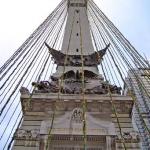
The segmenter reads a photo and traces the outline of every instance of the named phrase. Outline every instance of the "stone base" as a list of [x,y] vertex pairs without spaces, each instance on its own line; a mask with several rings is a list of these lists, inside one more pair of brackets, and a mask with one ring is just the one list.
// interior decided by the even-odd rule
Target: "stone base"
[[[83,125],[83,121],[82,96],[78,95],[69,95],[65,94],[58,98],[58,94],[33,94],[31,102],[31,107],[26,107],[31,97],[27,94],[22,95],[21,98],[24,116],[24,120],[20,129],[16,132],[15,143],[13,149],[16,150],[20,149],[27,150],[44,150],[49,140],[49,150],[84,150]],[[120,150],[124,149],[121,138],[120,133],[118,122],[119,119],[119,123],[124,137],[125,145],[128,149],[140,150],[139,143],[139,139],[136,132],[134,132],[133,127],[131,121],[131,114],[133,104],[131,98],[126,96],[115,95],[114,94],[112,98],[118,114],[118,119],[116,117],[112,111],[111,100],[108,95],[90,95],[86,95],[85,97],[87,101],[86,122],[86,127],[87,141],[86,145],[88,150]],[[49,133],[51,133],[51,138],[47,138]],[[54,120],[52,119],[55,111]]]

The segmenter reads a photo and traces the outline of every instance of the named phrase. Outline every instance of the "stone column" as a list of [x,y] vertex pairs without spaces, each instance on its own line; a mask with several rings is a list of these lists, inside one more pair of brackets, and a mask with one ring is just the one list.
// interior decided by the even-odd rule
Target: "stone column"
[[111,137],[110,136],[106,136],[106,150],[111,150]]

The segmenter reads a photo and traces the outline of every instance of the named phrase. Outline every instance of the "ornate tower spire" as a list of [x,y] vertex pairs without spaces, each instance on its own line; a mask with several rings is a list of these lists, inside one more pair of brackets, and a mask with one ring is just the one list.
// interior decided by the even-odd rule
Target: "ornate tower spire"
[[[82,45],[83,55],[88,55],[94,52],[94,48],[93,47],[91,38],[90,33],[89,24],[87,14],[86,5],[87,1],[83,0],[77,0],[79,1],[74,0],[70,0],[69,2],[68,11],[68,16],[66,25],[64,38],[62,48],[62,52],[64,53],[68,53],[69,56],[70,55],[80,55],[81,53],[81,44]],[[82,43],[80,42],[82,38]],[[68,49],[68,52],[67,51]]]
[[24,118],[21,128],[17,130],[15,137],[16,143],[15,141],[14,150],[20,149],[24,146],[26,150],[65,150],[75,149],[94,150],[120,150],[133,147],[134,150],[139,150],[139,140],[137,134],[132,127],[130,115],[134,101],[131,101],[131,97],[127,96],[121,95],[121,87],[111,84],[103,78],[103,76],[99,74],[98,66],[103,60],[103,56],[106,54],[110,44],[109,44],[101,50],[94,51],[94,48],[92,42],[90,27],[87,14],[87,0],[68,0],[67,15],[66,23],[63,40],[62,47],[59,51],[50,46],[50,40],[42,44],[47,47],[54,60],[57,65],[56,73],[52,74],[49,81],[43,81],[33,82],[32,84],[34,88],[31,94],[28,89],[21,88],[21,101],[23,110]]
[[[46,44],[46,45],[49,49],[50,53],[51,53],[55,60],[55,62],[58,66],[56,74],[53,75],[58,78],[60,78],[64,72],[65,73],[66,73],[71,71],[75,73],[81,71],[82,61],[83,61],[84,68],[82,69],[86,70],[92,74],[99,76],[99,72],[97,66],[102,60],[103,55],[105,55],[107,48],[108,50],[109,45],[106,46],[103,50],[96,52],[94,50],[91,37],[90,31],[90,27],[87,14],[87,10],[86,5],[87,7],[87,1],[85,0],[72,0],[68,1],[68,15],[66,23],[65,31],[63,41],[62,48],[59,52],[49,47],[47,43]],[[81,56],[83,56],[83,60],[81,60]]]

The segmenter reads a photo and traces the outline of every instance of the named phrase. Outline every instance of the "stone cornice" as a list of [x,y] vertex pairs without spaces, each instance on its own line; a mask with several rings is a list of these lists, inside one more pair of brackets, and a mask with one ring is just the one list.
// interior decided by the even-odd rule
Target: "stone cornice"
[[[37,100],[35,99],[54,100],[52,101],[61,100],[67,101],[71,100],[75,100],[78,101],[83,99],[83,96],[80,94],[66,94],[50,93],[35,93],[32,95],[32,99]],[[110,102],[111,98],[108,94],[104,95],[92,94],[85,94],[85,99],[90,102],[90,101],[93,102],[95,100],[101,102],[109,100]],[[129,96],[125,96],[114,94],[112,94],[112,100],[117,101],[127,101],[132,102],[132,98]],[[21,97],[21,99],[29,99],[30,97],[30,95],[28,94],[22,94]],[[59,96],[59,100],[58,98]]]

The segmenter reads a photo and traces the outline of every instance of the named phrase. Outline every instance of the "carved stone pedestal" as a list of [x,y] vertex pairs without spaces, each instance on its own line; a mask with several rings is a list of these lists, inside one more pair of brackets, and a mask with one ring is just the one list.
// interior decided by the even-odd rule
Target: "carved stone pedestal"
[[[23,149],[24,150],[43,150],[49,142],[49,150],[83,150],[84,145],[83,132],[83,121],[82,96],[75,94],[60,94],[61,99],[58,100],[58,94],[53,93],[49,94],[35,93],[32,97],[31,104],[31,108],[26,108],[28,101],[29,103],[30,95],[28,94],[22,94],[21,99],[24,115],[24,120],[20,129],[16,132],[15,144],[13,148],[15,150]],[[87,150],[123,150],[123,145],[118,126],[117,119],[113,113],[111,108],[110,97],[107,95],[95,95],[93,98],[93,95],[84,95],[87,101],[86,122],[87,145]],[[130,116],[131,109],[133,104],[130,97],[117,95],[113,95],[112,98],[117,109],[118,115],[119,120],[126,145],[130,149],[139,150],[139,141],[137,133],[133,129]],[[55,114],[53,124],[52,126],[52,121],[54,110]],[[52,133],[49,135],[47,134]],[[47,137],[50,136],[50,138]]]

